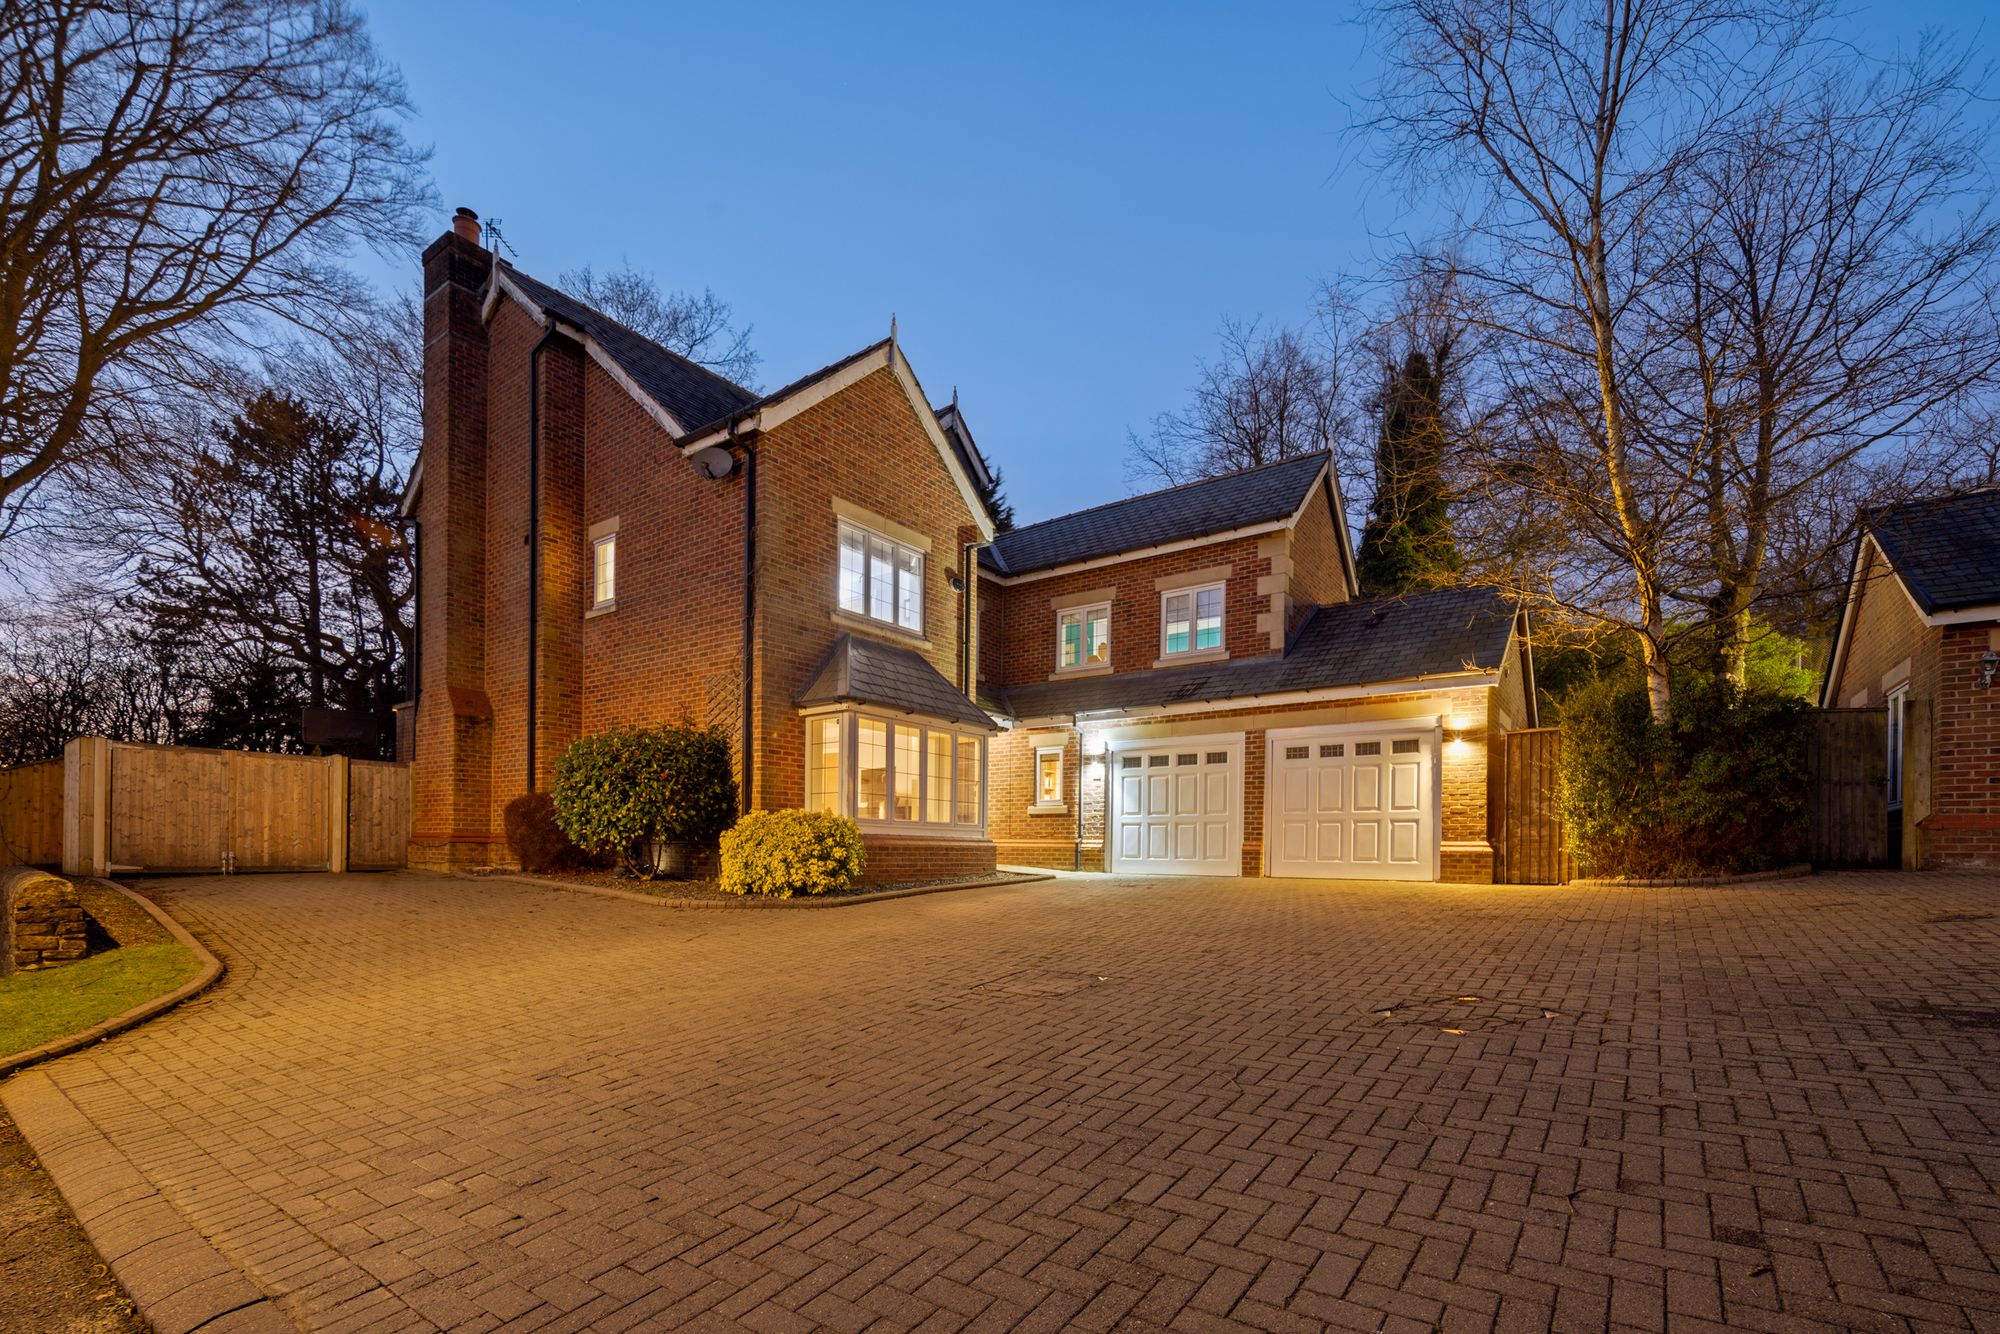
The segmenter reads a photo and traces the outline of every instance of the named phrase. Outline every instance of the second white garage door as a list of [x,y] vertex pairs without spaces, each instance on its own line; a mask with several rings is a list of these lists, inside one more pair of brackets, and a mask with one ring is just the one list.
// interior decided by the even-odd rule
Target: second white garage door
[[1241,734],[1233,736],[1182,739],[1167,743],[1124,743],[1107,754],[1114,794],[1109,813],[1110,869],[1121,873],[1241,875]]
[[1271,734],[1267,761],[1271,784],[1266,835],[1272,876],[1434,880],[1437,850],[1436,731],[1427,726],[1420,728],[1347,729]]

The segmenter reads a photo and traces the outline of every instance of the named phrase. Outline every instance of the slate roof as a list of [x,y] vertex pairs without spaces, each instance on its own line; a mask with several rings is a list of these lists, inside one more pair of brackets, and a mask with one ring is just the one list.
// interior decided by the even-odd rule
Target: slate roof
[[994,719],[953,686],[916,651],[845,633],[838,638],[795,700],[800,707],[831,704],[866,704],[931,719],[996,730]]
[[765,395],[752,397],[749,401],[737,405],[711,419],[700,419],[701,424],[686,433],[688,437],[696,437],[723,425],[731,416],[744,416],[761,407],[783,400],[888,345],[890,339],[884,338],[817,369]]
[[1957,496],[1908,502],[1873,511],[1865,524],[1916,601],[1927,614],[2000,604],[2000,488],[1990,488]]
[[502,261],[506,275],[528,299],[555,317],[586,332],[637,385],[684,428],[721,419],[759,399],[757,394],[682,356],[672,352],[553,287],[536,280]]
[[1517,608],[1507,597],[1491,589],[1453,588],[1316,608],[1283,655],[991,689],[991,707],[1014,719],[1042,718],[1293,693],[1411,680],[1469,671],[1497,671],[1505,655]]
[[1011,530],[980,552],[982,565],[1001,574],[1017,575],[1148,548],[1289,517],[1299,509],[1330,456],[1321,452],[1094,507]]

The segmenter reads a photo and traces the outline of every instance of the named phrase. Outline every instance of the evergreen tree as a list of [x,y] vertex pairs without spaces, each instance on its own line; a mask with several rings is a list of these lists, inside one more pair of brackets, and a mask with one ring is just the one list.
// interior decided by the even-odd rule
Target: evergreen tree
[[1362,594],[1380,596],[1454,583],[1462,564],[1452,538],[1442,467],[1445,444],[1441,377],[1432,360],[1420,351],[1411,351],[1400,368],[1391,369],[1383,396],[1382,426],[1377,445],[1374,497],[1357,562]]
[[1004,533],[1011,530],[1015,525],[1014,509],[1004,495],[1002,473],[996,466],[990,469],[990,482],[979,490],[979,497],[993,521],[996,531]]

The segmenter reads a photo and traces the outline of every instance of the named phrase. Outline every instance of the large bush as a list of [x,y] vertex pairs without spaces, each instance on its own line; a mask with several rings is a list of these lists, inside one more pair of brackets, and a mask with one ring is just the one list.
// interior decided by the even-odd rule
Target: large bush
[[795,893],[814,895],[846,889],[858,879],[866,860],[857,825],[852,820],[827,813],[792,809],[748,813],[721,838],[721,888],[728,892],[788,898]]
[[737,800],[728,740],[720,730],[685,723],[667,727],[618,729],[580,739],[568,747],[559,761],[553,795],[556,821],[567,836],[585,852],[617,855],[634,874],[652,874],[652,849],[660,844],[712,845],[734,816]]
[[1739,689],[1711,678],[1693,677],[1675,683],[1673,720],[1664,726],[1651,721],[1644,690],[1630,674],[1622,673],[1579,686],[1561,708],[1560,803],[1569,845],[1584,875],[1641,878],[1747,873],[1797,862],[1806,840],[1805,749],[1810,710],[1800,699],[1767,691]]

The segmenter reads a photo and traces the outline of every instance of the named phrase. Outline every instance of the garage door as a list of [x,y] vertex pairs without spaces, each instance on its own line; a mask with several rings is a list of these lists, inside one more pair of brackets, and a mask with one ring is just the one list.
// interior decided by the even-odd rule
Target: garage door
[[1268,761],[1273,793],[1268,816],[1271,874],[1278,876],[1433,880],[1436,854],[1435,732],[1406,730],[1277,735],[1270,739]]
[[1111,869],[1123,873],[1241,875],[1241,737],[1220,740],[1185,741],[1154,747],[1113,750],[1108,757],[1116,783],[1110,830]]

